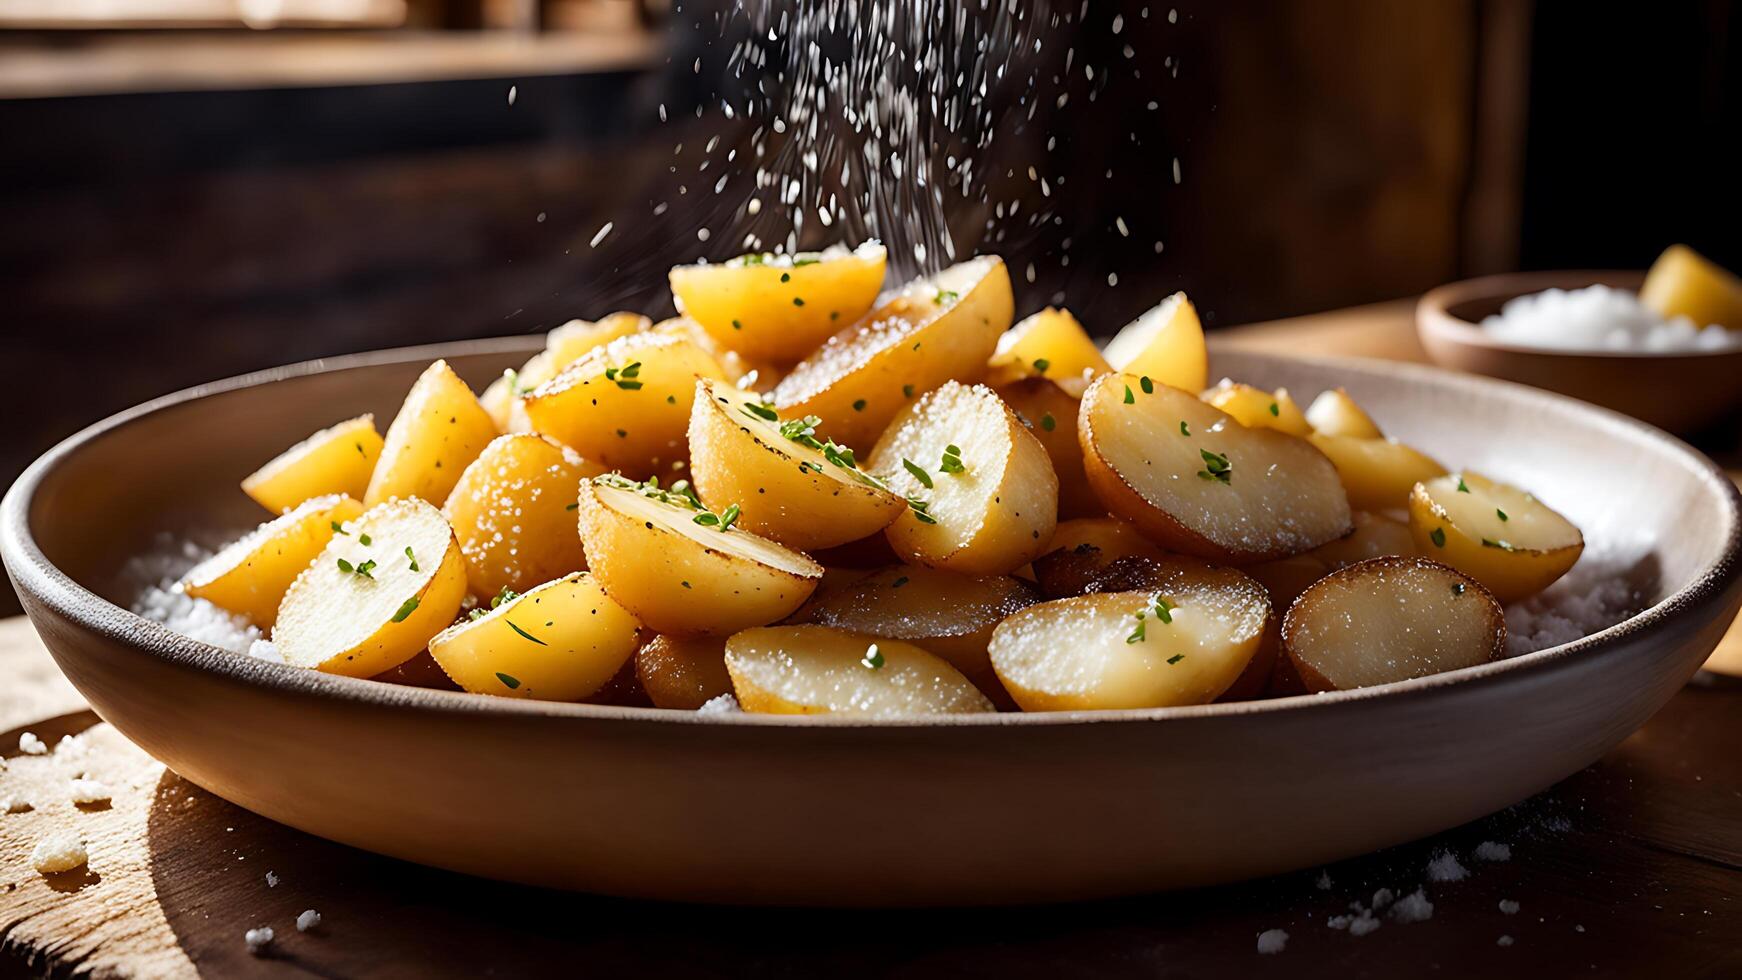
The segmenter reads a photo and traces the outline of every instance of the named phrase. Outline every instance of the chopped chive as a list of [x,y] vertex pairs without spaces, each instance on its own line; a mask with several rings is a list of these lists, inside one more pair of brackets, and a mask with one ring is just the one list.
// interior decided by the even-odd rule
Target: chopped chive
[[740,409],[747,414],[768,421],[778,421],[778,415],[776,411],[758,402],[745,402]]
[[934,483],[932,477],[922,468],[903,456],[902,463],[904,468],[919,482],[928,489],[934,489]]
[[1179,422],[1179,427],[1181,435],[1189,438],[1191,435],[1187,422],[1183,420]]
[[946,305],[955,301],[960,297],[957,291],[940,289],[934,297],[934,303],[939,306]]
[[348,573],[353,573],[355,569],[351,562],[341,557],[337,561],[337,566],[341,572]]
[[852,404],[853,411],[863,411],[867,405],[867,401],[864,399],[857,399]]
[[803,299],[799,297],[795,296],[792,301],[794,306],[801,307],[805,305],[805,303]]
[[420,571],[419,566],[414,554],[411,546],[408,546],[403,550],[409,561],[409,567],[411,571],[416,572]]
[[369,534],[364,533],[359,536],[359,541],[361,545],[368,546],[372,545],[372,540]]
[[1470,491],[1466,484],[1464,479],[1460,473],[1458,481],[1457,492],[1466,493],[1470,493]]
[[1206,465],[1205,469],[1198,471],[1198,475],[1201,479],[1218,481],[1226,485],[1231,484],[1231,465],[1225,455],[1201,449],[1200,454]]
[[720,528],[722,531],[730,529],[733,524],[737,521],[740,515],[740,508],[738,504],[732,504],[727,507],[720,517]]
[[668,395],[665,401],[669,404],[675,405],[677,402],[675,395]]
[[1140,388],[1144,394],[1153,394],[1154,390],[1154,385],[1152,379],[1147,376],[1140,376]]
[[1502,522],[1509,522],[1509,517],[1503,509],[1496,508],[1496,514]]
[[785,283],[790,281],[791,277],[790,273],[783,272],[780,278],[780,282]]
[[1275,402],[1272,402],[1269,407],[1269,413],[1274,417],[1279,417],[1280,413],[1279,408],[1279,404]]
[[1446,535],[1443,528],[1435,528],[1430,534],[1430,539],[1435,546],[1439,548],[1444,548],[1446,541]]
[[1166,663],[1170,665],[1176,664],[1186,658],[1184,654],[1177,654],[1167,659]]
[[564,509],[567,511],[574,511],[578,509],[578,501],[573,503],[567,504]]
[[420,604],[420,599],[416,596],[412,596],[403,603],[390,621],[396,623],[402,622],[413,612],[417,609]]
[[803,258],[801,259],[795,259],[791,265],[795,268],[818,263],[822,260],[816,258]]
[[957,474],[966,471],[961,458],[961,449],[957,446],[952,444],[945,447],[940,464],[940,470],[947,474]]
[[504,586],[496,596],[491,599],[491,608],[495,608],[519,598],[519,594],[507,586]]
[[1050,432],[1055,430],[1056,426],[1056,421],[1052,413],[1044,413],[1040,421],[1040,425],[1043,430]]
[[1137,620],[1137,625],[1133,632],[1126,637],[1126,644],[1134,644],[1138,642],[1142,642],[1146,640],[1146,629],[1145,614],[1141,611],[1136,614]]
[[337,534],[349,536],[349,532],[345,530],[338,521],[334,520],[330,522],[331,530]]
[[1123,404],[1134,404],[1135,400],[1133,391],[1129,385],[1126,385],[1124,389],[1124,393]]
[[1165,598],[1157,597],[1154,604],[1156,616],[1165,624],[1171,624],[1172,620],[1171,611],[1177,607],[1172,604]]
[[704,511],[693,516],[693,522],[699,525],[708,526],[717,526],[720,522],[719,516],[711,512]]
[[733,319],[731,322],[732,326],[735,330],[742,330],[742,325],[741,321],[737,319]]
[[502,672],[496,672],[496,677],[506,686],[510,689],[517,689],[521,683],[517,678]]
[[885,665],[885,657],[880,651],[877,644],[873,643],[868,646],[866,653],[860,663],[869,669],[879,669]]
[[547,646],[548,644],[532,635],[521,628],[510,620],[504,620],[513,630],[526,640],[542,646]]
[[904,384],[902,387],[904,397],[911,399],[914,395],[915,387],[911,384]]
[[903,575],[894,580],[891,586],[893,589],[897,589],[908,583],[910,579],[907,576]]
[[1039,358],[1032,361],[1034,369],[1038,373],[1044,375],[1050,366],[1050,360],[1043,358]]

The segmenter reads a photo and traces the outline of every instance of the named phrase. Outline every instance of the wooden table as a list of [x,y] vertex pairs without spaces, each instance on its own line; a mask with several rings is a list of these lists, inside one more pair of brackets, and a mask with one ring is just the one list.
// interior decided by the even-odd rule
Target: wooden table
[[[0,816],[0,975],[237,976],[699,975],[704,976],[1337,976],[1740,976],[1742,967],[1742,683],[1705,674],[1604,760],[1516,807],[1437,837],[1315,871],[1204,891],[1062,907],[889,913],[740,910],[633,903],[486,882],[377,857],[282,828],[185,783],[99,721],[57,672],[27,622],[0,621],[0,742],[6,758],[0,797],[19,792],[40,802],[33,812]],[[1238,343],[1411,358],[1407,305],[1387,305],[1235,331]],[[1327,923],[1383,889],[1406,895],[1419,887],[1433,904],[1431,920],[1404,924],[1381,913],[1379,929],[1360,936]],[[40,836],[57,828],[77,829],[91,846],[90,869],[75,880],[48,880],[29,870],[28,853]],[[86,770],[115,793],[107,806],[76,808],[65,799],[68,779]],[[84,751],[22,757],[17,738],[26,729],[51,742],[83,732]],[[1447,851],[1469,872],[1462,881],[1430,881],[1427,865]],[[265,924],[277,935],[263,957],[249,955],[242,935]],[[1255,951],[1259,932],[1286,930],[1286,949],[1270,957]],[[309,907],[322,913],[321,926],[299,934],[293,920]],[[1476,858],[1485,841],[1509,847],[1505,862]],[[1725,646],[1742,662],[1742,629]]]

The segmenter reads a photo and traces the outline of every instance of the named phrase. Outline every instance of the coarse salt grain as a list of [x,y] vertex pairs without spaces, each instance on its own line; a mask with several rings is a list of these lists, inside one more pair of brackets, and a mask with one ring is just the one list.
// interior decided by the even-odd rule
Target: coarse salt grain
[[280,880],[275,872],[269,871],[265,875],[265,879],[266,883],[269,888],[276,887]]
[[1507,915],[1515,915],[1520,909],[1520,903],[1514,900],[1507,899],[1505,900],[1500,900],[1498,904],[1499,911]]
[[697,709],[697,713],[708,714],[719,714],[740,713],[742,709],[732,694],[722,694],[706,702]]
[[46,755],[50,749],[34,732],[26,731],[19,736],[19,750],[25,755]]
[[32,866],[38,872],[45,875],[67,872],[86,865],[88,861],[88,851],[83,841],[75,835],[62,833],[48,836],[39,841],[32,853]]
[[1442,851],[1434,856],[1427,866],[1427,875],[1430,881],[1439,882],[1454,882],[1464,880],[1468,875],[1468,871],[1451,851]]
[[1395,898],[1395,894],[1390,888],[1380,888],[1375,893],[1372,899],[1371,904],[1372,909],[1376,911],[1382,910],[1392,903]]
[[77,805],[101,803],[109,801],[113,796],[107,786],[98,780],[89,778],[79,778],[72,780],[70,792],[70,801]]
[[1394,921],[1405,924],[1422,922],[1432,918],[1435,906],[1427,897],[1423,889],[1419,889],[1397,900],[1389,912]]
[[1742,330],[1726,330],[1724,325],[1698,325],[1683,316],[1667,320],[1641,302],[1634,292],[1599,285],[1573,290],[1552,289],[1511,299],[1502,308],[1500,314],[1483,319],[1482,329],[1498,339],[1525,346],[1563,350],[1698,351],[1729,349],[1742,344]]
[[1259,954],[1273,954],[1283,952],[1289,937],[1288,933],[1281,929],[1270,929],[1258,934],[1256,947]]
[[269,925],[245,931],[244,939],[248,952],[254,955],[261,955],[264,951],[274,940],[274,931]]
[[1372,916],[1370,912],[1365,912],[1359,917],[1355,918],[1347,924],[1350,934],[1357,937],[1364,936],[1378,929],[1381,924],[1380,920]]
[[1509,947],[1513,945],[1514,941],[1513,937],[1509,935],[1501,935],[1497,941],[1497,945],[1501,947]]
[[296,920],[296,927],[299,932],[306,932],[320,925],[322,921],[321,913],[313,909],[308,909],[299,914]]
[[1475,848],[1472,856],[1479,860],[1493,862],[1504,862],[1510,860],[1511,854],[1509,845],[1491,841],[1484,841]]
[[1331,889],[1332,885],[1332,881],[1327,872],[1321,872],[1315,883],[1317,889],[1323,891],[1327,891]]
[[71,759],[82,758],[88,754],[88,748],[81,736],[75,735],[66,735],[61,738],[54,748],[53,753],[56,758]]
[[28,812],[33,809],[33,805],[24,797],[17,795],[12,795],[5,797],[0,797],[0,811],[9,814],[14,814]]

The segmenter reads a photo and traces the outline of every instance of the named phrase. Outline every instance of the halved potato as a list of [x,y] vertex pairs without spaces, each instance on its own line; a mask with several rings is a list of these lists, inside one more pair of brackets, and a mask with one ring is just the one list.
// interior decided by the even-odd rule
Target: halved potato
[[498,433],[496,425],[469,388],[442,359],[431,364],[414,384],[388,431],[362,503],[368,508],[392,499],[415,497],[438,505],[446,499],[465,468]]
[[833,437],[847,446],[872,445],[896,415],[920,396],[951,380],[978,380],[1002,333],[1012,322],[1014,304],[1009,277],[1001,258],[986,255],[950,267],[928,279],[916,280],[885,304],[833,336],[791,370],[773,392],[775,406],[787,417],[819,416]]
[[1030,585],[1010,576],[969,577],[916,565],[897,565],[820,592],[816,600],[801,611],[803,621],[869,635],[910,642],[945,659],[973,680],[989,679],[990,671],[987,648],[993,629],[1001,620],[1041,598]]
[[1698,328],[1718,323],[1732,330],[1742,330],[1742,279],[1700,255],[1686,245],[1676,244],[1667,248],[1651,266],[1639,294],[1641,302],[1665,318],[1688,317]]
[[586,566],[574,522],[577,490],[581,480],[604,473],[602,468],[581,458],[572,450],[532,433],[498,436],[466,469],[442,508],[466,560],[471,594],[482,597],[494,596],[504,588],[520,593]]
[[1523,490],[1467,471],[1417,483],[1409,497],[1410,528],[1419,552],[1476,579],[1502,603],[1511,603],[1542,591],[1568,571],[1583,553],[1583,539],[1579,528]]
[[1151,540],[1169,549],[1223,563],[1243,564],[1272,560],[1307,551],[1350,532],[1350,505],[1333,464],[1305,441],[1272,430],[1247,428],[1228,415],[1183,390],[1114,373],[1097,379],[1084,396],[1079,422],[1088,479],[1109,511],[1134,523]]
[[373,414],[365,414],[317,432],[273,459],[241,482],[241,488],[250,497],[275,514],[284,513],[315,497],[339,493],[360,500],[367,491],[371,475],[382,450],[383,440],[375,428]]
[[465,563],[455,538],[440,512],[419,498],[400,498],[371,508],[345,526],[348,533],[335,535],[318,557],[293,581],[279,608],[271,639],[287,664],[356,677],[371,677],[398,665],[423,651],[431,639],[454,620],[466,592]]
[[1201,392],[1208,384],[1208,354],[1201,323],[1195,308],[1183,291],[1174,294],[1120,330],[1105,348],[1105,358],[1115,371],[1151,378],[1155,382],[1195,393]]
[[1303,413],[1284,387],[1271,392],[1225,379],[1201,395],[1203,400],[1230,415],[1246,427],[1271,429],[1295,436],[1307,436],[1312,430]]
[[771,361],[746,355],[723,346],[695,321],[687,317],[679,316],[661,322],[651,328],[653,332],[678,336],[692,341],[718,363],[725,380],[742,389],[762,393],[770,391],[784,377],[784,372]]
[[873,240],[851,250],[837,244],[821,252],[786,255],[758,253],[741,256],[719,264],[701,264],[673,267],[668,278],[679,311],[696,321],[723,346],[751,357],[786,363],[798,361],[846,324],[852,323],[870,309],[883,285],[887,249]]
[[1329,435],[1316,431],[1309,438],[1312,444],[1332,461],[1347,492],[1350,505],[1358,509],[1372,511],[1401,509],[1405,507],[1411,490],[1417,482],[1432,479],[1445,473],[1445,468],[1434,459],[1407,445],[1390,438],[1363,438]]
[[987,367],[986,383],[998,387],[1031,377],[1042,377],[1082,382],[1111,369],[1101,352],[1085,329],[1069,311],[1048,307],[1021,321],[1001,336]]
[[1069,389],[1074,385],[1080,393],[1082,382],[1056,382],[1050,379],[1034,377],[1009,383],[995,390],[1046,450],[1059,481],[1058,516],[1062,519],[1105,515],[1105,510],[1084,476],[1082,449],[1078,436],[1079,396]]
[[714,359],[689,339],[665,333],[651,332],[624,337],[589,352],[524,397],[525,410],[534,430],[576,450],[585,458],[632,475],[645,476],[660,472],[685,455],[685,438],[697,376],[719,379],[725,376]]
[[740,526],[789,547],[806,551],[837,546],[878,533],[907,509],[907,501],[856,467],[852,452],[818,438],[815,417],[784,420],[757,395],[718,381],[698,378],[689,428],[690,476],[702,501],[719,510],[736,502],[741,508]]
[[1385,557],[1357,563],[1323,578],[1305,591],[1288,610],[1282,632],[1284,651],[1308,691],[1346,690],[1408,679],[1489,662],[1503,654],[1506,634],[1504,616],[1499,604],[1477,581],[1453,569],[1421,558]]
[[797,625],[749,629],[735,634],[726,641],[725,661],[740,705],[748,712],[784,714],[840,713],[884,717],[989,712],[995,707],[969,680],[947,662],[918,647],[895,640],[872,637],[817,625]]
[[598,321],[572,320],[551,330],[546,336],[546,347],[531,358],[519,370],[509,370],[490,384],[480,396],[480,402],[503,432],[530,432],[521,402],[523,396],[554,377],[561,369],[595,348],[603,346],[618,338],[642,332],[651,327],[651,319],[638,314],[617,311]]
[[190,596],[206,600],[247,619],[264,630],[270,628],[276,620],[279,605],[293,581],[320,554],[343,524],[363,513],[361,503],[340,493],[308,499],[279,517],[263,525],[193,568],[182,581],[183,590]]
[[1043,551],[1056,526],[1058,481],[1044,447],[989,388],[950,382],[920,398],[897,417],[874,449],[868,468],[904,497],[924,499],[926,508],[905,510],[886,531],[892,547],[907,561],[970,575],[1004,575],[1026,564]]
[[1159,571],[1153,586],[1137,591],[1098,593],[1040,603],[1012,615],[995,629],[989,650],[993,668],[1017,703],[1026,711],[1147,708],[1209,703],[1231,688],[1257,652],[1272,610],[1262,586],[1232,570],[1174,566]]
[[429,641],[429,653],[446,673],[465,691],[511,697],[571,702],[594,694],[614,676],[637,650],[640,622],[602,590],[592,575],[578,571],[538,586],[523,594],[509,593],[503,601],[447,628]]
[[728,527],[734,518],[729,508],[719,515],[698,509],[682,492],[635,485],[619,478],[601,477],[581,484],[578,527],[591,568],[608,592],[655,632],[682,634],[722,634],[777,621],[800,607],[819,583],[824,569],[806,556],[744,530]]
[[725,638],[716,636],[679,636],[659,635],[641,647],[634,659],[637,678],[656,707],[695,711],[712,698],[732,693],[733,687],[724,662]]
[[1383,437],[1382,431],[1348,394],[1342,387],[1323,391],[1313,402],[1306,412],[1306,420],[1313,429],[1326,435],[1335,436],[1378,439]]
[[1084,594],[1100,571],[1120,559],[1135,556],[1161,560],[1168,554],[1144,537],[1131,523],[1118,518],[1104,516],[1060,521],[1045,552],[1033,561],[1033,570],[1042,595],[1050,600]]
[[1391,556],[1415,556],[1418,552],[1409,524],[1386,515],[1357,510],[1352,516],[1353,530],[1350,534],[1326,544],[1309,553],[1327,565],[1328,572],[1371,558]]

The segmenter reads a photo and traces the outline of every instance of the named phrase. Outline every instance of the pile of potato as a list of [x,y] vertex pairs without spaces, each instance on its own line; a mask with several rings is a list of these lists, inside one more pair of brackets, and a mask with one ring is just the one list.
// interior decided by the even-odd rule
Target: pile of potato
[[287,663],[317,670],[503,696],[693,708],[730,693],[747,712],[891,714],[1158,707],[1362,687],[1489,661],[1505,648],[1502,604],[1536,593],[1565,573],[1583,550],[1579,530],[1525,492],[1440,463],[1389,438],[1342,389],[1324,392],[1304,410],[1286,393],[1209,380],[1203,330],[1187,297],[1175,294],[1099,348],[1069,312],[1047,308],[1015,325],[1011,281],[1000,258],[979,256],[883,297],[885,249],[875,244],[795,256],[761,254],[671,270],[680,317],[658,324],[626,312],[553,330],[543,351],[477,396],[441,361],[426,369],[382,438],[367,415],[316,433],[242,481],[244,491],[278,516],[188,574],[183,588],[266,627]]

